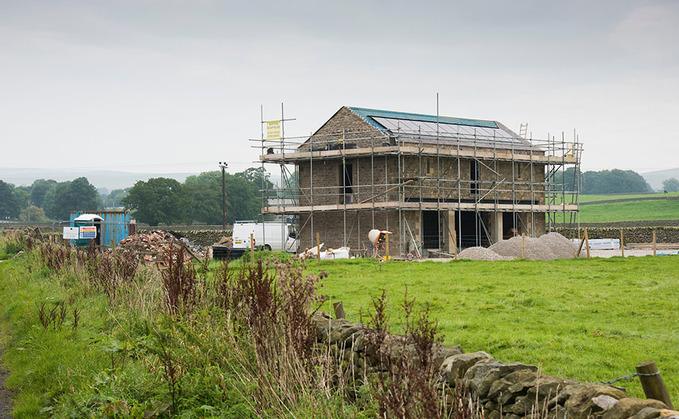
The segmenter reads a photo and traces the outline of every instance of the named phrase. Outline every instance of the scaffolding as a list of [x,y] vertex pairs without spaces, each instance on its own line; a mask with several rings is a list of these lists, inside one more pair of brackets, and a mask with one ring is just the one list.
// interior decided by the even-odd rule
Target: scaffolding
[[[443,124],[436,115],[436,121],[415,127],[407,121],[382,129],[366,124],[357,128],[355,124],[327,124],[310,136],[285,137],[284,130],[276,140],[265,139],[263,130],[257,145],[261,150],[261,165],[279,165],[281,183],[272,189],[263,189],[263,216],[296,219],[302,248],[314,246],[318,232],[328,247],[348,246],[355,251],[367,252],[371,247],[366,235],[371,228],[393,231],[392,256],[451,254],[454,250],[474,246],[487,246],[512,234],[540,235],[561,223],[579,226],[579,177],[582,146],[575,131],[572,142],[550,136],[545,139],[524,138],[525,130],[520,135],[495,122],[500,131],[467,125]],[[342,108],[337,114],[353,108]]]

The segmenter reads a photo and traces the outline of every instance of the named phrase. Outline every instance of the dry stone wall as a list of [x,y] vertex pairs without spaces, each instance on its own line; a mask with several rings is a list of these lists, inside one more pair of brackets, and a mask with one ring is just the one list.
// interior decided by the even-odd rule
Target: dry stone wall
[[[620,388],[598,383],[582,383],[575,380],[543,374],[536,366],[496,361],[486,352],[464,353],[460,346],[448,347],[437,345],[432,349],[440,383],[445,383],[451,388],[463,385],[475,402],[480,403],[487,419],[516,419],[532,417],[582,419],[591,418],[614,419],[630,418],[637,419],[649,419],[658,417],[679,419],[679,412],[670,410],[660,401],[631,398]],[[316,319],[318,347],[333,355],[344,366],[342,379],[348,382],[376,371],[377,361],[369,356],[367,330],[363,325],[342,319],[334,319],[319,315]],[[392,350],[408,347],[398,344],[394,344]],[[395,343],[403,337],[392,337]]]
[[[625,243],[652,243],[653,232],[655,229],[657,243],[679,243],[679,227],[668,226],[652,227],[587,227],[588,235],[590,239],[620,239],[620,229],[623,228],[624,240]],[[569,238],[578,238],[578,229],[572,228],[559,227],[554,230]],[[582,229],[580,233],[582,236]]]

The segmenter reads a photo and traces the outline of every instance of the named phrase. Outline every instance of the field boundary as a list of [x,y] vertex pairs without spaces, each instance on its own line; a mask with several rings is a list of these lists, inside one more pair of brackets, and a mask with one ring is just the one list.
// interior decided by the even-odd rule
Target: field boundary
[[[446,347],[436,344],[433,349],[434,369],[439,371],[439,377],[442,383],[456,390],[455,394],[465,391],[483,407],[488,418],[555,417],[565,417],[582,418],[605,415],[607,419],[620,419],[632,417],[643,409],[647,417],[679,415],[679,412],[669,410],[667,405],[657,400],[632,398],[619,388],[605,383],[583,383],[575,380],[543,374],[538,367],[519,363],[505,363],[495,360],[487,352],[464,353],[460,346]],[[337,361],[349,375],[379,372],[382,357],[418,357],[417,353],[403,336],[382,340],[378,348],[372,347],[371,330],[362,324],[342,319],[333,319],[328,316],[316,317],[318,343],[324,345],[330,353],[344,354]]]

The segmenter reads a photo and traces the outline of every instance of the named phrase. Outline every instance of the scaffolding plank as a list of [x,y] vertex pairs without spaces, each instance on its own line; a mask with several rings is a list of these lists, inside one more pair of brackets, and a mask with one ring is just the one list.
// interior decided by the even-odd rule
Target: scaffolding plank
[[263,214],[295,214],[324,211],[332,212],[345,210],[350,211],[370,209],[374,208],[378,210],[398,209],[409,210],[431,210],[476,211],[521,212],[567,212],[578,211],[578,206],[570,204],[564,205],[537,204],[533,205],[527,204],[509,204],[483,203],[434,202],[408,202],[389,201],[383,202],[352,204],[343,204],[304,206],[269,206],[262,209]]
[[340,150],[306,151],[287,153],[279,153],[260,155],[260,160],[266,163],[298,162],[313,159],[330,159],[335,158],[368,156],[372,154],[390,154],[415,155],[457,157],[490,160],[499,160],[553,164],[576,164],[579,160],[574,156],[550,156],[544,155],[542,150],[532,150],[534,154],[530,155],[530,150],[525,150],[497,149],[480,149],[466,148],[458,150],[445,148],[409,146],[382,146],[373,148],[363,148]]

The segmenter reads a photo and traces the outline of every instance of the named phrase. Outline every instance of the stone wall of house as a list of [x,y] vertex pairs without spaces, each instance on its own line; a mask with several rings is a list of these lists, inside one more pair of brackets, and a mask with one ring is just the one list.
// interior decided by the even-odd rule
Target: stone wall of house
[[389,141],[388,137],[359,116],[346,107],[343,107],[332,117],[303,144],[298,149],[298,151],[314,151],[338,149],[343,146],[356,147],[378,147]]
[[484,201],[493,202],[497,200],[503,203],[516,202],[542,204],[545,198],[544,165],[521,162],[483,160],[475,163],[478,171],[478,181],[472,181],[472,166],[475,160],[445,156],[404,156],[402,162],[403,180],[411,179],[415,181],[405,187],[405,198],[413,200],[434,200],[438,198],[448,201],[457,201],[458,197],[465,202],[484,197]]
[[[398,189],[384,193],[398,182],[398,158],[392,155],[378,156],[357,158],[335,159],[323,159],[298,163],[300,194],[299,205],[303,206],[314,205],[334,205],[346,203],[375,202],[393,201],[398,200]],[[345,190],[343,186],[342,176],[344,170],[350,170],[353,183]]]
[[[596,383],[582,383],[575,380],[553,376],[540,372],[536,366],[500,362],[485,352],[465,353],[460,346],[448,347],[437,345],[433,349],[433,361],[437,371],[440,384],[446,383],[450,389],[462,384],[473,400],[478,402],[483,408],[485,417],[491,419],[516,419],[536,417],[579,419],[593,418],[614,419],[647,419],[661,417],[679,418],[679,412],[670,410],[660,401],[631,398],[625,391],[617,387]],[[366,336],[364,326],[344,320],[335,320],[319,315],[316,319],[318,348],[333,355],[342,367],[339,372],[347,383],[377,371],[378,361],[375,357],[381,352],[398,356],[414,356],[414,350],[400,337],[386,339],[379,352],[370,347],[371,341]]]
[[[372,155],[367,154],[360,157],[330,158],[299,162],[298,167],[301,192],[300,205],[332,205],[346,203],[395,201],[399,199],[397,184],[410,180],[409,184],[403,186],[405,200],[430,202],[438,199],[455,203],[459,198],[466,203],[483,197],[482,201],[506,203],[513,202],[543,204],[545,196],[544,165],[502,161],[485,161],[481,164],[469,159],[459,159],[452,157],[433,157],[403,156],[400,161],[396,155]],[[343,174],[345,170],[353,181],[348,189],[343,188]],[[471,164],[476,164],[478,168],[478,181],[471,181]]]
[[[406,252],[413,247],[410,237],[399,235],[399,231],[403,232],[407,231],[404,226],[399,226],[399,218],[398,211],[377,209],[376,210],[366,209],[361,211],[346,211],[346,218],[343,212],[322,212],[314,213],[313,225],[309,214],[302,214],[300,218],[300,225],[304,225],[299,234],[301,250],[313,247],[316,243],[316,232],[320,233],[320,242],[324,244],[324,249],[338,248],[346,245],[355,253],[363,254],[368,256],[372,254],[372,245],[368,239],[368,232],[373,229],[387,230],[393,233],[390,237],[390,256],[395,257]],[[415,211],[403,211],[404,216],[415,235],[415,226],[419,221],[419,213]],[[384,250],[380,253],[384,256]]]

